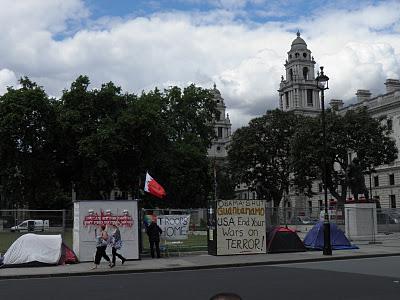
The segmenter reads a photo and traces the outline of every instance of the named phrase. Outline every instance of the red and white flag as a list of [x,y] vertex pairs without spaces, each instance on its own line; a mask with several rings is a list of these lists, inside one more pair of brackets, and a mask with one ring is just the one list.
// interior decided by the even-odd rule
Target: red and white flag
[[145,182],[144,191],[149,193],[154,196],[160,198],[162,198],[166,196],[166,193],[163,187],[147,173],[146,174],[146,178]]

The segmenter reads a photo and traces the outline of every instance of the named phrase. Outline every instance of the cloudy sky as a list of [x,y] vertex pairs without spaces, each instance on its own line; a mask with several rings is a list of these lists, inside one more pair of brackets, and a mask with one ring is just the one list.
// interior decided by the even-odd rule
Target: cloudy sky
[[127,91],[137,93],[157,87],[163,88],[173,85],[187,86],[190,82],[210,89],[214,81],[224,97],[234,128],[244,125],[253,117],[261,115],[268,109],[277,107],[280,76],[285,73],[283,63],[296,33],[299,29],[318,65],[323,65],[327,74],[331,79],[327,98],[338,98],[348,102],[353,100],[356,89],[370,89],[373,94],[383,93],[385,78],[400,78],[400,0],[378,1],[257,0],[0,0],[0,94],[4,93],[7,86],[17,86],[17,79],[25,75],[42,85],[49,94],[56,97],[80,74],[88,75],[94,88],[105,82],[112,81]]

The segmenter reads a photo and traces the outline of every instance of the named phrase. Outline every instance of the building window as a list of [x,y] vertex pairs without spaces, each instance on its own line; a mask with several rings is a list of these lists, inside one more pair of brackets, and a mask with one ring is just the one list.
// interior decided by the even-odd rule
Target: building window
[[318,200],[318,203],[320,210],[323,208],[323,201],[322,200]]
[[287,91],[285,94],[285,104],[286,108],[289,108],[289,96]]
[[218,127],[218,138],[222,138],[222,130],[223,128],[222,127]]
[[323,185],[324,184],[320,183],[318,185],[319,192],[322,192],[323,190]]
[[387,122],[387,124],[388,130],[392,130],[393,124],[392,119],[388,119]]
[[374,176],[374,186],[377,187],[379,186],[379,176]]
[[308,89],[307,92],[307,105],[309,106],[313,106],[313,91],[312,89]]
[[394,174],[390,174],[389,177],[389,183],[390,185],[394,185],[395,183]]
[[309,68],[305,67],[303,69],[303,78],[306,80],[308,80],[308,69]]
[[396,196],[394,195],[390,195],[390,207],[392,208],[396,208]]
[[252,194],[252,199],[256,199],[256,193],[254,191]]
[[312,201],[308,201],[309,215],[312,215]]
[[289,71],[289,75],[290,81],[293,81],[293,71],[291,68]]

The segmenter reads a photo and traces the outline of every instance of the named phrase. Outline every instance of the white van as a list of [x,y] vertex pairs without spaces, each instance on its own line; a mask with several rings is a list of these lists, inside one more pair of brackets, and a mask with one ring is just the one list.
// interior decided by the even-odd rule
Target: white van
[[10,228],[11,232],[21,232],[28,231],[26,232],[41,231],[45,231],[49,230],[49,220],[26,220],[16,226],[14,226]]

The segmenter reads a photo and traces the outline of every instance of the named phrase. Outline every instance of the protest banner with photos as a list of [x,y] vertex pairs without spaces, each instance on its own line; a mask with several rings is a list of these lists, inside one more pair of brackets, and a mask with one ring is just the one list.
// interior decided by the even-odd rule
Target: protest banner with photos
[[[138,226],[138,221],[137,200],[120,200],[110,201],[94,200],[92,201],[78,201],[74,202],[74,216],[73,239],[73,249],[80,261],[89,261],[93,260],[93,255],[96,249],[96,237],[100,232],[100,226],[104,225],[109,235],[111,235],[116,226],[119,228],[123,244],[120,251],[122,255],[128,259],[139,259]],[[107,248],[107,252],[111,252],[111,248]]]

